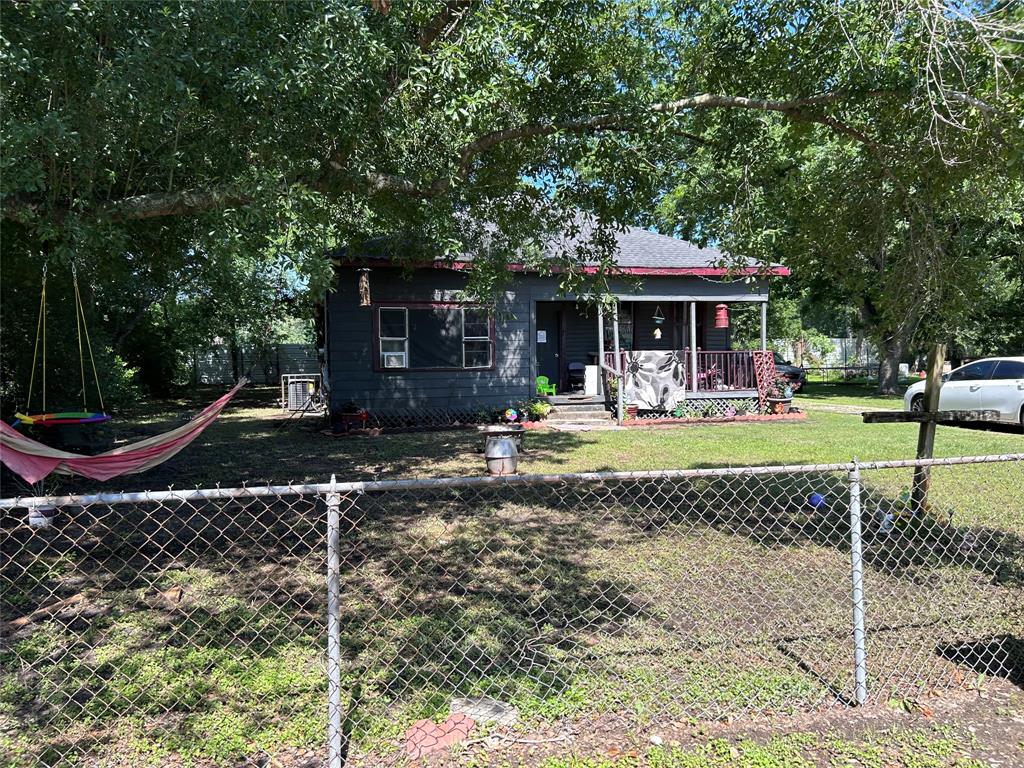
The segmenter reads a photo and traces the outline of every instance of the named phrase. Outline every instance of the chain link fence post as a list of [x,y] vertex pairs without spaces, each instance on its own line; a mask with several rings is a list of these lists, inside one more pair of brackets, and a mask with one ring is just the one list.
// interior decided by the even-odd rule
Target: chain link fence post
[[861,486],[860,465],[855,456],[848,472],[849,494],[851,565],[851,575],[852,589],[851,594],[854,648],[855,682],[854,696],[857,705],[866,704],[867,694],[866,642],[863,579],[861,497]]
[[343,740],[341,641],[340,608],[341,597],[340,578],[340,496],[337,490],[336,476],[331,476],[330,489],[326,497],[327,509],[327,610],[328,614],[327,629],[328,724],[327,731],[328,757],[327,768],[343,768]]

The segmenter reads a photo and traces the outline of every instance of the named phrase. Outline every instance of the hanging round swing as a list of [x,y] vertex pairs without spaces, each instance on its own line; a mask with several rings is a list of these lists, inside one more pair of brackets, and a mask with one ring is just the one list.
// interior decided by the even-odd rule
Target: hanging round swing
[[[45,427],[64,425],[92,424],[109,421],[112,417],[105,412],[99,379],[93,354],[77,277],[77,269],[73,263],[72,270],[77,336],[81,381],[82,411],[46,412],[47,373],[46,312],[47,268],[43,266],[37,333],[34,347],[32,367],[25,409],[26,413],[16,412],[12,427],[21,424]],[[100,410],[92,411],[88,409],[85,373],[85,352],[88,353]],[[41,347],[41,386],[42,413],[31,414],[31,403],[40,348]],[[83,349],[83,332],[86,345]]]

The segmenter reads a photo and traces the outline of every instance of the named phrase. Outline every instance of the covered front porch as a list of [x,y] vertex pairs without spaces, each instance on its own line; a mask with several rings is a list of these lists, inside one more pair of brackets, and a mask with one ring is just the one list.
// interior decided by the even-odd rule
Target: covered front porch
[[[761,394],[767,377],[765,365],[772,355],[766,351],[767,293],[740,293],[711,300],[696,297],[621,295],[611,310],[563,301],[537,301],[536,310],[535,369],[555,387],[555,404],[569,396],[578,403],[581,399],[608,404],[621,422],[627,412],[644,417],[671,416],[716,416],[758,412],[763,403]],[[741,302],[758,304],[760,323],[760,349],[733,349],[729,318],[730,305]],[[637,392],[642,381],[645,393]]]

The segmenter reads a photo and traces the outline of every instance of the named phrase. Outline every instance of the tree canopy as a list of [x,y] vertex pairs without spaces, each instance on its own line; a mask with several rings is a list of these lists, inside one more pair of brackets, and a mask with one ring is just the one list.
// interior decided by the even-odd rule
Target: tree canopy
[[[586,252],[612,266],[607,229],[624,223],[651,224],[657,201],[675,189],[661,221],[696,238],[717,238],[744,251],[781,253],[769,207],[800,204],[800,221],[838,207],[850,222],[898,208],[906,217],[883,228],[918,233],[935,210],[958,211],[956,196],[978,194],[976,167],[1021,168],[1020,3],[949,3],[938,0],[767,0],[763,2],[619,0],[537,1],[285,2],[4,3],[2,10],[2,229],[5,279],[26,278],[43,262],[79,265],[113,324],[112,338],[140,333],[136,319],[244,278],[270,285],[283,258],[292,284],[319,293],[331,277],[324,250],[385,233],[408,233],[398,258],[456,254],[481,243],[481,221],[496,225],[473,279],[481,290],[499,280],[508,256],[583,209],[602,222]],[[577,254],[565,254],[567,289],[584,280]],[[264,309],[281,300],[272,290],[256,292]],[[862,192],[875,183],[880,199],[868,201],[843,185]],[[946,290],[947,277],[936,277],[936,297]]]

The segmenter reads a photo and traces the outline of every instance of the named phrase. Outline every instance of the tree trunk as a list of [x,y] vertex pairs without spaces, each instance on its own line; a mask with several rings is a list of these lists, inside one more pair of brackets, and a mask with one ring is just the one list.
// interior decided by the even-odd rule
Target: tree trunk
[[237,339],[237,333],[234,327],[232,327],[229,338],[229,351],[231,359],[233,379],[237,384],[241,376],[239,354],[239,347]]
[[897,336],[891,335],[882,341],[879,346],[879,375],[877,393],[887,395],[898,394],[899,366],[902,356],[904,344]]

